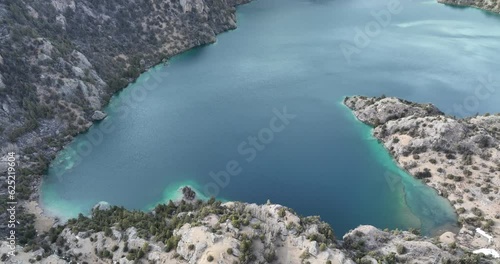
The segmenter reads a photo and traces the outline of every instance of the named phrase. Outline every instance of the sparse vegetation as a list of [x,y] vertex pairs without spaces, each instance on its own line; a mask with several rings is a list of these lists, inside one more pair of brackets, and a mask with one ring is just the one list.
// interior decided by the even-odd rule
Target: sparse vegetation
[[397,253],[400,255],[405,254],[407,250],[405,246],[401,244],[398,244],[397,247]]
[[[19,154],[30,162],[21,162],[16,184],[16,197],[20,202],[29,198],[35,185],[45,173],[49,162],[54,158],[55,153],[70,141],[71,137],[86,130],[96,105],[105,106],[113,94],[126,86],[148,68],[186,49],[212,41],[213,34],[232,28],[234,8],[230,3],[220,1],[207,4],[217,8],[206,8],[202,18],[213,22],[200,22],[201,16],[196,13],[179,17],[182,7],[178,4],[113,0],[107,1],[79,1],[74,7],[57,9],[51,1],[6,0],[1,3],[2,35],[0,49],[1,59],[0,68],[2,85],[0,92],[4,109],[9,109],[8,118],[0,117],[0,143],[14,142],[19,148]],[[35,231],[29,218],[33,217],[19,209],[17,213],[17,220],[23,220],[23,227],[16,231],[19,245],[37,244]],[[26,139],[29,135],[37,140]],[[0,202],[4,201],[5,197],[0,197]],[[170,46],[165,51],[164,45]],[[93,94],[97,97],[89,98]]]
[[281,218],[285,217],[286,213],[286,212],[285,208],[281,208],[278,212],[278,216],[282,217]]
[[418,179],[421,179],[428,178],[432,177],[432,175],[430,171],[430,169],[426,168],[422,171],[418,171],[420,172],[415,173],[415,177]]

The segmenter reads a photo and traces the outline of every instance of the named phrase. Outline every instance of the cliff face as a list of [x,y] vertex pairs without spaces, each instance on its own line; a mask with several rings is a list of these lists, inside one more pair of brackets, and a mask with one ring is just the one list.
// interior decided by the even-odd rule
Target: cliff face
[[[418,104],[395,98],[373,98],[357,96],[344,99],[345,105],[352,109],[358,119],[374,127],[373,133],[384,145],[402,168],[438,191],[443,196],[447,198],[455,208],[462,228],[457,236],[457,243],[470,249],[487,248],[500,249],[500,115],[491,115],[479,116],[463,119],[459,119],[445,115],[434,106],[430,104]],[[490,243],[476,228],[480,228],[493,236]]]
[[500,1],[498,0],[438,0],[439,3],[454,5],[461,6],[470,6],[493,12],[500,13]]

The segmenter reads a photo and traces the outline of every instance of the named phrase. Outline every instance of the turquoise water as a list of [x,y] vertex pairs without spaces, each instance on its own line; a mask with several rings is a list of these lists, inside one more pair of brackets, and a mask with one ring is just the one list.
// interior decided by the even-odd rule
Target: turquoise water
[[[340,103],[345,95],[391,95],[421,102],[432,102],[450,114],[465,115],[481,112],[495,112],[500,95],[494,92],[494,81],[490,77],[499,66],[500,56],[496,50],[500,35],[500,18],[475,9],[458,9],[427,1],[401,1],[399,10],[377,34],[370,33],[369,45],[361,46],[346,60],[345,47],[352,47],[357,30],[374,21],[373,13],[387,12],[387,1],[342,1],[269,0],[254,2],[238,9],[239,29],[219,36],[216,44],[195,49],[176,57],[167,65],[160,65],[141,76],[138,81],[113,98],[106,110],[110,116],[79,137],[54,161],[42,186],[41,202],[48,212],[64,218],[87,212],[96,202],[105,201],[130,208],[147,210],[156,204],[178,197],[180,187],[190,185],[206,197],[214,195],[219,199],[263,203],[269,200],[292,207],[301,215],[319,215],[331,224],[339,235],[361,224],[371,224],[381,228],[421,228],[428,234],[451,228],[457,220],[450,205],[433,191],[399,169],[385,150],[370,134],[370,128],[354,119],[351,113]],[[486,79],[488,96],[475,96],[482,79]]]

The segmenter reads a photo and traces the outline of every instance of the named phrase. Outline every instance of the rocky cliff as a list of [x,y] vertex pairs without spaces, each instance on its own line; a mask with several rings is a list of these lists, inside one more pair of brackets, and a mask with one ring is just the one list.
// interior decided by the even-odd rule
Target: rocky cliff
[[[375,98],[357,96],[345,98],[344,104],[352,110],[358,119],[374,127],[373,134],[393,156],[399,165],[417,178],[422,180],[428,185],[438,190],[440,194],[448,199],[456,210],[462,227],[457,237],[457,244],[471,249],[490,248],[500,251],[500,197],[499,193],[500,179],[500,115],[486,115],[460,119],[446,115],[431,104],[418,104],[395,98]],[[489,239],[482,235],[482,230],[494,238]]]
[[470,6],[493,12],[500,13],[500,1],[498,0],[438,0],[439,4],[440,3],[459,6]]
[[30,262],[53,263],[242,263],[329,263],[340,264],[373,263],[492,263],[491,261],[469,253],[455,246],[452,238],[428,239],[406,231],[382,231],[370,226],[361,226],[344,235],[341,241],[336,239],[330,226],[316,217],[300,217],[289,208],[270,203],[263,205],[230,202],[222,204],[213,200],[206,202],[187,200],[174,204],[160,205],[151,213],[128,211],[119,207],[100,205],[93,210],[92,218],[81,216],[64,225],[55,227],[41,237],[43,242],[22,248],[17,247],[18,255],[8,258],[5,241],[0,248],[0,254],[4,263],[26,263]]
[[[25,0],[6,0],[0,2],[0,108],[0,158],[10,151],[16,152],[20,168],[16,178],[17,198],[21,200],[35,198],[41,176],[56,153],[76,135],[91,126],[93,121],[103,119],[106,115],[100,111],[114,93],[123,88],[147,69],[181,52],[200,45],[214,42],[217,34],[236,27],[235,6],[250,0],[110,0],[104,1],[82,0],[49,0],[45,1]],[[0,186],[0,221],[5,215],[6,186]],[[0,161],[0,173],[5,174],[5,164]],[[5,228],[5,221],[1,221],[0,232]]]

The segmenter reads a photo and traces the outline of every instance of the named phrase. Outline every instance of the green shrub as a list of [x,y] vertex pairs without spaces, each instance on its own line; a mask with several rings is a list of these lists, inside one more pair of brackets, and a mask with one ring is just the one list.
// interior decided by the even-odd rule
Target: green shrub
[[408,231],[413,234],[416,235],[420,235],[421,233],[421,231],[419,229],[415,228],[410,228]]
[[281,208],[278,212],[278,216],[282,217],[281,218],[285,217],[286,213],[286,212],[285,208]]
[[406,253],[407,251],[407,250],[405,246],[401,244],[398,244],[397,247],[397,253],[401,255]]
[[304,260],[310,257],[310,253],[306,250],[300,255],[300,259]]
[[325,251],[327,249],[327,245],[325,243],[321,243],[320,247],[320,251]]
[[421,179],[428,178],[432,177],[432,175],[429,169],[427,168],[423,169],[425,170],[416,173],[415,176],[417,179]]
[[168,239],[166,244],[165,249],[166,252],[170,252],[173,249],[177,247],[178,243],[180,240],[180,236],[173,236]]

